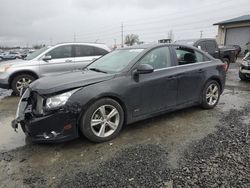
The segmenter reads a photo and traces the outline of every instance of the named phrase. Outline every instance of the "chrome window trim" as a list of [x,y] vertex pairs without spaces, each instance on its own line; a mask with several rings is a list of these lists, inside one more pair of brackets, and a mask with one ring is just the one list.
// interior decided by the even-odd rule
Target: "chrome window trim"
[[200,64],[211,63],[212,61],[211,60],[209,61],[201,62],[188,64],[184,65],[171,66],[169,67],[159,69],[155,69],[154,72],[160,71],[163,70],[171,69],[175,68],[182,67],[190,66]]

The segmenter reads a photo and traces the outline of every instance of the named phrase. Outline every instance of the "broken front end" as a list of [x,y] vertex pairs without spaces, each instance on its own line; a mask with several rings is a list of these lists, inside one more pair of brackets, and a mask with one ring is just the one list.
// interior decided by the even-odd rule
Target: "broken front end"
[[[18,128],[19,124],[26,135],[31,137],[32,141],[37,142],[61,142],[73,139],[78,137],[78,133],[77,122],[80,110],[80,108],[76,106],[72,107],[73,104],[64,104],[56,108],[50,108],[47,106],[53,103],[58,103],[57,98],[40,95],[35,91],[33,91],[28,87],[23,94],[20,100],[17,108],[16,117],[12,122],[12,126],[15,130]],[[50,101],[53,99],[55,101]]]

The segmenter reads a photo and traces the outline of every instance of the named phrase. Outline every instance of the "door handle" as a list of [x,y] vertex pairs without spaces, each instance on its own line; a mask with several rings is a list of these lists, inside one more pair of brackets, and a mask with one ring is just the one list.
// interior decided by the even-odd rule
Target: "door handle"
[[177,78],[176,77],[176,76],[168,76],[167,79]]
[[176,77],[184,76],[184,73],[181,73],[176,75],[174,76]]
[[71,63],[73,61],[68,59],[64,61],[67,63]]
[[199,73],[203,73],[205,71],[203,69],[199,69],[198,72]]

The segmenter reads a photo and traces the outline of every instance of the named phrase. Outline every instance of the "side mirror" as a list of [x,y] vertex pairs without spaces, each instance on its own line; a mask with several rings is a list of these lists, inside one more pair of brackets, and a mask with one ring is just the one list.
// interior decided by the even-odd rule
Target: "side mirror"
[[147,64],[140,64],[135,71],[136,74],[146,74],[154,72],[154,69],[151,65]]
[[41,59],[44,61],[48,61],[52,59],[52,56],[48,55],[46,56],[45,56]]

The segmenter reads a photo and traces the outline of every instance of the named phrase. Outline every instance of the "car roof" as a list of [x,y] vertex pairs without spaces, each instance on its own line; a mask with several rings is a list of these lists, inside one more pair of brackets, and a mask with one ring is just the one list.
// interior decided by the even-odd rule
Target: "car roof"
[[185,44],[179,43],[168,43],[160,44],[156,43],[158,44],[147,44],[137,45],[129,47],[121,48],[124,49],[142,49],[149,50],[157,47],[166,46],[175,46],[177,45],[193,49],[197,50],[197,48],[193,46]]
[[59,43],[52,46],[56,46],[71,45],[84,45],[93,46],[105,49],[108,51],[110,51],[110,47],[109,49],[108,46],[102,43],[98,43],[84,42],[66,42],[62,43]]
[[213,38],[198,38],[194,39],[187,39],[179,40],[175,41],[175,43],[182,44],[194,45],[197,41],[198,42],[210,40],[216,40]]

